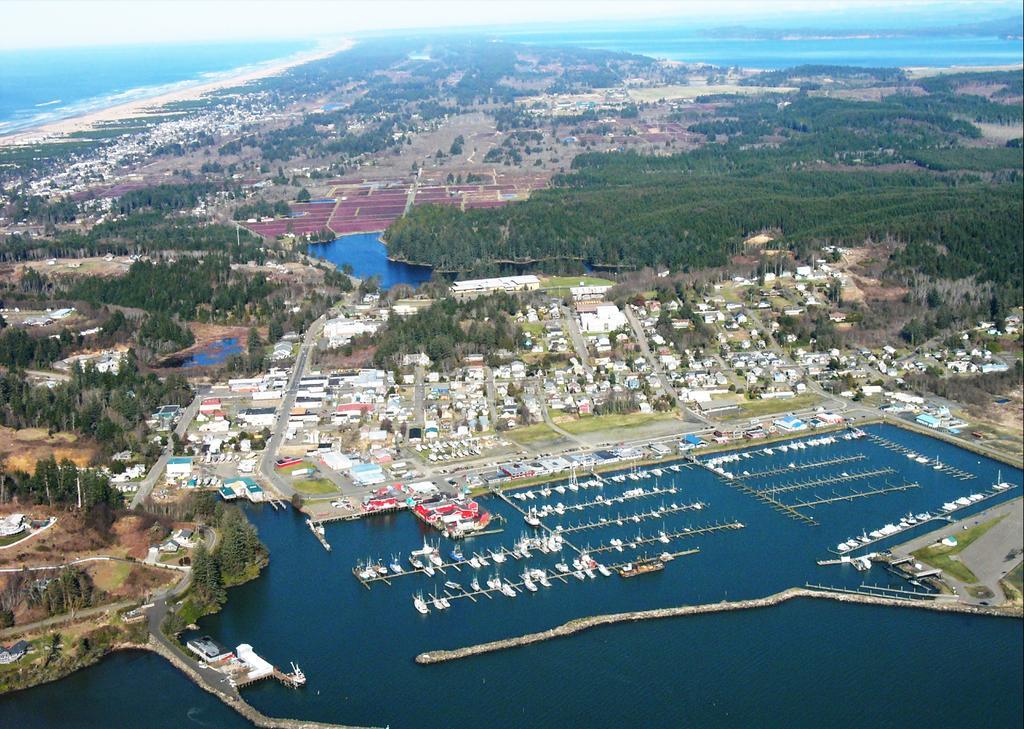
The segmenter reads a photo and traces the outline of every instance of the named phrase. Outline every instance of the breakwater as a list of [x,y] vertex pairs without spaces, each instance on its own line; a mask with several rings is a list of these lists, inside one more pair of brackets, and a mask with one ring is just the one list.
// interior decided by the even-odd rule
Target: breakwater
[[152,651],[161,656],[186,675],[198,686],[218,698],[226,705],[241,715],[255,726],[267,729],[363,729],[361,728],[338,724],[294,719],[277,718],[266,716],[249,704],[235,691],[230,694],[215,689],[209,685],[199,673],[194,663],[184,659],[161,643],[151,637],[145,645],[131,647]]
[[1024,616],[1021,608],[1000,608],[969,605],[953,601],[909,600],[854,593],[843,593],[803,588],[790,588],[762,598],[666,608],[601,615],[576,619],[548,630],[456,649],[425,652],[416,656],[416,662],[423,665],[445,662],[508,649],[572,635],[591,628],[620,623],[769,607],[797,598],[826,599],[842,602],[892,607],[908,607],[938,611],[1020,618]]

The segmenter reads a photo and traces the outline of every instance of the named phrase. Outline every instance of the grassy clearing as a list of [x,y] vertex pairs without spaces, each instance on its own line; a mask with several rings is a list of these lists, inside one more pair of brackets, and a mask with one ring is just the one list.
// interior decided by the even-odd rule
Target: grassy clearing
[[670,419],[674,417],[671,413],[630,413],[628,414],[620,414],[584,417],[580,419],[558,424],[566,431],[577,435],[606,430],[611,430],[642,426]]
[[582,285],[587,286],[609,286],[614,285],[614,281],[598,277],[580,275],[582,276],[557,276],[544,278],[541,283],[541,290],[562,289],[567,289],[573,287]]
[[805,394],[788,399],[752,400],[746,400],[738,404],[744,417],[756,417],[799,410],[818,404],[819,398],[812,394]]
[[515,429],[507,432],[504,434],[506,438],[523,445],[543,440],[552,440],[560,437],[546,423],[538,423],[537,424]]
[[111,592],[120,588],[128,577],[132,570],[132,565],[124,562],[105,562],[93,572],[94,583],[98,588],[107,592]]
[[911,553],[916,559],[941,570],[955,579],[966,584],[977,583],[977,578],[971,570],[958,559],[957,555],[979,538],[1005,517],[1005,515],[971,527],[956,534],[957,544],[951,547],[940,544],[930,545]]
[[293,486],[298,491],[305,494],[327,494],[337,492],[337,487],[331,481],[321,478],[319,479],[310,479],[296,482]]

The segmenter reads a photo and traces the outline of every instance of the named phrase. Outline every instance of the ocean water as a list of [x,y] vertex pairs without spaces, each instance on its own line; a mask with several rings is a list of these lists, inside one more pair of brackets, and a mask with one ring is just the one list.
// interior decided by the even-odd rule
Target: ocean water
[[[611,626],[546,643],[433,666],[418,666],[413,659],[421,651],[456,647],[539,630],[585,615],[762,596],[809,581],[850,588],[863,584],[908,587],[877,566],[863,574],[848,566],[816,566],[836,542],[895,520],[909,511],[935,510],[950,498],[988,489],[999,474],[1019,487],[962,515],[1021,494],[1022,473],[927,437],[886,426],[869,430],[976,476],[965,482],[864,439],[788,453],[757,454],[731,469],[753,474],[783,468],[784,474],[747,478],[755,488],[889,467],[885,475],[797,492],[803,498],[907,480],[921,484],[915,489],[809,509],[820,525],[811,527],[792,521],[700,468],[664,473],[657,485],[677,487],[676,494],[569,512],[562,524],[647,511],[660,503],[703,501],[707,508],[636,524],[631,521],[569,536],[576,545],[595,548],[609,540],[738,520],[746,527],[646,547],[648,553],[698,547],[698,554],[677,558],[662,572],[625,581],[617,576],[561,583],[519,596],[453,600],[451,609],[419,616],[410,595],[443,590],[446,579],[468,584],[472,568],[434,576],[408,575],[366,589],[352,576],[352,566],[367,558],[405,557],[433,534],[407,513],[327,525],[329,554],[315,542],[299,514],[249,506],[249,514],[271,552],[271,563],[259,579],[231,591],[226,609],[201,621],[201,631],[232,647],[245,641],[278,666],[297,661],[309,683],[297,692],[270,681],[243,690],[246,699],[266,714],[374,726],[442,729],[476,723],[484,715],[489,728],[562,728],[790,726],[1019,726],[1024,703],[1024,632],[1021,621],[801,600],[766,609]],[[146,659],[127,666],[118,657],[75,678],[0,699],[0,714],[22,727],[49,726],[54,714],[35,712],[58,701],[69,707],[131,670],[154,677],[147,689],[120,692],[108,715],[80,714],[75,726],[175,725],[146,699],[164,691],[163,670]],[[513,544],[526,529],[521,516],[503,502],[488,497],[483,506],[507,518],[503,532],[468,539],[462,545],[467,555]],[[527,503],[587,503],[600,493],[607,499],[638,484],[629,480]],[[216,700],[177,684],[182,706],[210,712]],[[515,580],[525,563],[511,559],[478,571],[481,581],[496,572]],[[529,567],[551,567],[560,557],[533,552]],[[626,560],[635,552],[595,554],[606,565]],[[920,528],[878,545],[883,548],[921,532]],[[788,468],[862,456],[810,468]]]
[[712,38],[690,29],[670,28],[660,29],[591,31],[513,32],[501,34],[505,40],[548,45],[566,45],[634,53],[663,59],[728,66],[772,69],[807,64],[829,64],[863,66],[924,66],[1003,65],[1024,63],[1024,41],[992,37],[934,36],[793,39],[789,40],[737,37]]
[[315,43],[296,41],[275,41],[255,43],[209,43],[134,45],[110,47],[20,50],[0,50],[0,134],[142,98],[147,98],[192,82],[214,80],[237,69],[250,67],[310,49]]

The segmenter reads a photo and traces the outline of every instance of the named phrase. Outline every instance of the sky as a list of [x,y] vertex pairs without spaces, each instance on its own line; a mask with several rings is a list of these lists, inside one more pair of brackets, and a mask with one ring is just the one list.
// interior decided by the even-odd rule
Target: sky
[[648,19],[671,19],[703,26],[778,22],[781,17],[801,24],[832,19],[846,24],[874,18],[877,23],[901,13],[921,16],[924,23],[938,15],[952,18],[963,14],[964,23],[1000,14],[1019,14],[1021,5],[1003,0],[627,0],[338,0],[331,2],[312,0],[202,0],[7,0],[0,4],[5,49],[212,41],[320,39],[374,31],[492,26],[596,23]]

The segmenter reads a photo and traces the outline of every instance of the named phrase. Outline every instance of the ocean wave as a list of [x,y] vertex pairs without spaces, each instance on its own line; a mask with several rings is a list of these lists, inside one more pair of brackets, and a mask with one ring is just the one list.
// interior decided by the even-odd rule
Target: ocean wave
[[53,100],[37,104],[35,104],[35,107],[43,107],[50,106],[61,103],[62,99]]

